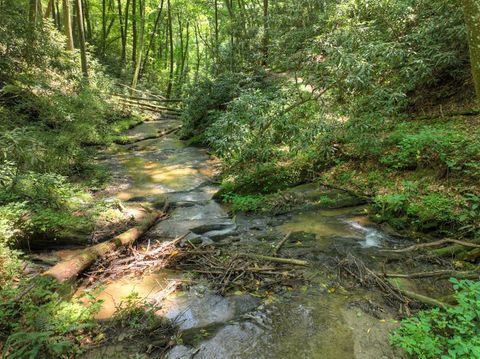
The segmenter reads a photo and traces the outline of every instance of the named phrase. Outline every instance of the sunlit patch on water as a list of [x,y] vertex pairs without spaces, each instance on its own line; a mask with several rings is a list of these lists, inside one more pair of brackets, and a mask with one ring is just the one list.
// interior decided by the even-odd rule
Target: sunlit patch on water
[[372,227],[366,217],[350,215],[353,211],[350,207],[349,209],[313,211],[296,215],[290,220],[281,225],[279,228],[283,233],[294,232],[306,232],[316,234],[317,240],[322,247],[327,247],[333,245],[336,241],[344,239],[347,240],[354,240],[363,248],[368,248],[381,247],[383,242],[387,240],[388,236],[379,230]]

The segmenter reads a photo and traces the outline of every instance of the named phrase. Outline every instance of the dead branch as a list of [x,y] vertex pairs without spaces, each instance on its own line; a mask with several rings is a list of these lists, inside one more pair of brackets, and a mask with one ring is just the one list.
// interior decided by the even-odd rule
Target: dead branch
[[281,249],[284,244],[288,241],[292,234],[292,232],[288,232],[288,233],[275,247],[273,251],[273,255],[276,256],[277,256],[278,251]]
[[434,247],[439,246],[450,243],[472,248],[480,248],[480,244],[471,243],[463,241],[452,239],[443,239],[437,241],[426,243],[419,244],[410,246],[405,248],[400,249],[380,250],[383,252],[397,253],[401,253],[418,250],[426,248]]

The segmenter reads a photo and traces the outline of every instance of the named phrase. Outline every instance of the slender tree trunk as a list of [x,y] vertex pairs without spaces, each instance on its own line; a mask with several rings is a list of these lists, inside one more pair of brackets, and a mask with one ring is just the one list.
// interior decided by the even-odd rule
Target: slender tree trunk
[[[126,2],[125,15],[125,24],[124,39],[125,45],[127,45],[128,41],[128,26],[129,14],[130,0],[127,0]],[[126,63],[126,46],[125,47],[125,54],[123,51],[122,54],[122,62],[124,66]]]
[[262,61],[262,65],[265,66],[267,65],[268,59],[269,36],[269,1],[267,0],[263,0],[263,28],[264,32],[262,48],[263,56]]
[[199,23],[195,22],[195,29],[194,27],[195,32],[195,36],[196,54],[196,59],[195,76],[195,80],[194,78],[195,83],[197,83],[199,74],[200,64],[201,60],[200,53],[199,34],[199,31],[198,24]]
[[477,104],[480,105],[480,2],[477,0],[463,0],[463,3],[468,35],[470,52],[471,68],[474,83],[477,97]]
[[85,34],[86,40],[90,40],[92,37],[93,30],[92,29],[92,24],[90,18],[90,11],[89,7],[88,0],[82,0],[82,2],[84,13],[84,27],[86,26]]
[[30,0],[29,3],[29,20],[31,25],[35,28],[38,24],[39,21],[42,17],[42,15],[41,0]]
[[132,42],[132,68],[134,69],[136,68],[137,58],[137,21],[136,14],[137,0],[132,0],[132,37],[133,35]]
[[62,29],[62,22],[60,18],[60,11],[59,4],[58,0],[55,0],[56,13],[57,27],[60,32]]
[[44,16],[45,19],[48,19],[50,16],[52,12],[54,5],[54,0],[49,0]]
[[63,24],[64,30],[67,40],[66,44],[66,48],[71,51],[74,49],[73,35],[72,26],[72,21],[70,11],[70,0],[62,0],[63,12]]
[[[131,86],[133,90],[135,90],[137,85],[139,76],[142,59],[144,43],[144,39],[145,17],[145,7],[144,0],[139,0],[140,12],[140,38],[138,60],[137,58],[134,74],[132,81],[132,85]],[[133,92],[132,95],[134,94]]]
[[123,24],[122,5],[121,0],[117,0],[118,12],[120,29],[121,39],[122,48],[121,53],[121,59],[122,69],[124,65],[126,57],[126,43],[125,30]]
[[218,69],[219,55],[219,31],[218,12],[218,0],[215,0],[214,6],[215,6],[215,52],[215,56],[216,66]]
[[148,59],[149,53],[153,45],[155,36],[160,22],[163,10],[164,2],[164,0],[161,0],[161,1],[158,13],[155,21],[153,30],[150,39],[145,55],[143,62],[143,64],[140,71],[140,78],[146,66]]
[[170,63],[169,80],[167,88],[167,92],[166,95],[167,99],[170,98],[172,91],[173,84],[174,70],[174,57],[173,36],[173,26],[172,22],[171,5],[171,1],[167,0],[168,8],[168,20],[169,36],[170,58]]
[[85,36],[84,21],[83,17],[82,0],[76,0],[77,14],[77,19],[79,35],[79,41],[81,56],[81,64],[83,76],[88,79],[88,68],[86,51]]
[[101,52],[102,56],[105,56],[106,46],[106,39],[107,35],[106,34],[107,30],[106,17],[106,0],[102,0],[102,33],[101,48]]

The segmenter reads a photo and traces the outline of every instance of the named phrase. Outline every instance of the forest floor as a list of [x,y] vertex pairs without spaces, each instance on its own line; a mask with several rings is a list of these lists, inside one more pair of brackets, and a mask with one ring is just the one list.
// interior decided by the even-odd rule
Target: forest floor
[[[112,169],[113,180],[103,194],[112,201],[120,201],[123,214],[138,221],[151,210],[168,208],[168,216],[160,221],[135,245],[115,252],[99,261],[82,276],[78,296],[87,289],[98,288],[96,299],[104,301],[96,318],[107,326],[119,318],[133,325],[118,327],[112,324],[106,338],[85,354],[86,358],[132,357],[201,358],[386,358],[400,358],[404,356],[389,345],[389,332],[396,327],[400,317],[420,307],[416,301],[403,294],[398,287],[430,297],[448,294],[444,278],[437,281],[401,279],[391,283],[383,274],[387,272],[400,273],[440,269],[445,264],[428,257],[414,259],[408,254],[402,255],[381,251],[405,243],[406,239],[386,232],[367,219],[365,207],[351,194],[314,184],[290,188],[288,194],[302,199],[297,207],[282,213],[232,214],[228,206],[217,203],[213,198],[218,189],[219,163],[202,148],[188,147],[172,130],[180,125],[178,120],[151,120],[127,131],[127,145],[118,145],[103,155],[103,163]],[[51,261],[65,260],[77,251],[59,251],[41,254]],[[327,206],[305,207],[307,201],[326,197],[331,198]],[[144,319],[152,314],[158,319],[146,324]],[[132,314],[131,308],[141,308],[143,314]]]

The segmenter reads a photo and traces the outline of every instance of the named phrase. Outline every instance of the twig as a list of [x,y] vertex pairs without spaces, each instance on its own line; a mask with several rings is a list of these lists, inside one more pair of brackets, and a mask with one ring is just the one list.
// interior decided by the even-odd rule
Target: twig
[[291,236],[292,232],[288,232],[286,236],[276,245],[273,251],[273,255],[276,256],[278,252],[282,247],[288,240]]

